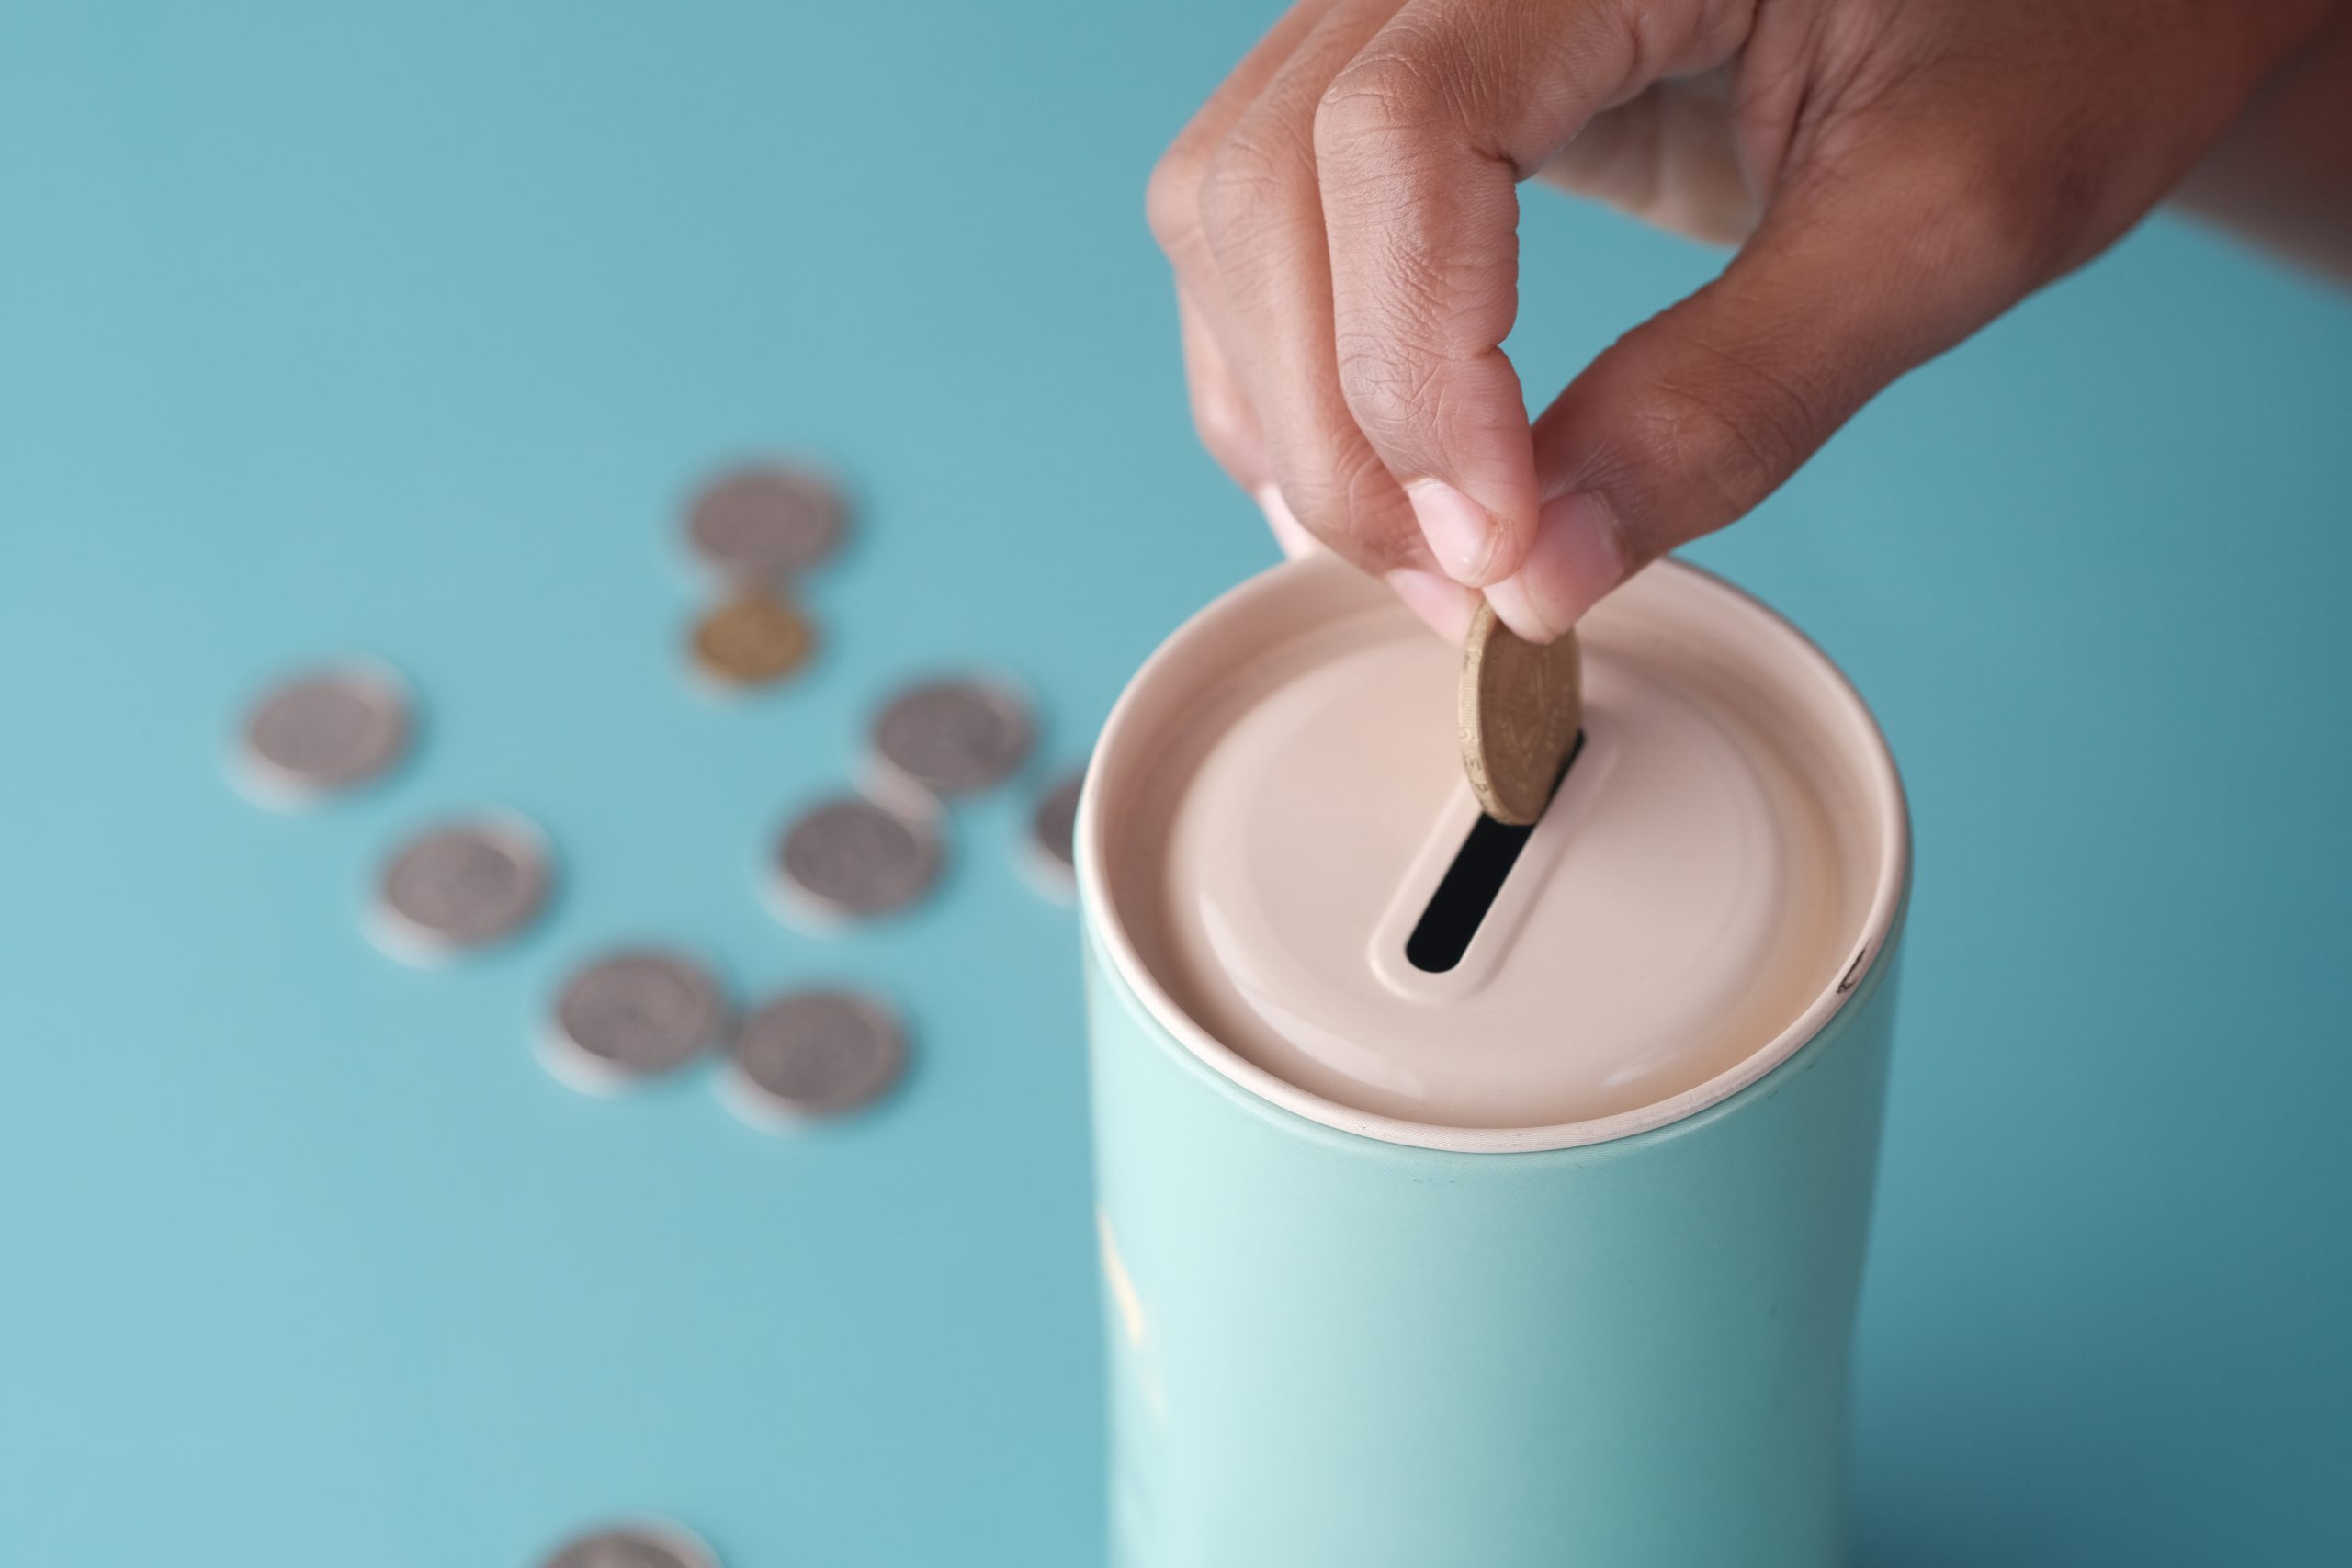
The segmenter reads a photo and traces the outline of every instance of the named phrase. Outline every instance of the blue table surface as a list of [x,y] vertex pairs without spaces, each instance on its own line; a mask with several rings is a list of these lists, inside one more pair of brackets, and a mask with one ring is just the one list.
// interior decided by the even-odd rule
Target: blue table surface
[[[1098,1562],[1102,1431],[1074,916],[1032,894],[1012,864],[1029,791],[1086,749],[1125,676],[1171,626],[1272,551],[1190,434],[1165,273],[1140,220],[1148,163],[1264,21],[1263,6],[21,6],[0,23],[0,1560],[28,1564],[515,1564],[583,1520],[651,1510],[703,1529],[732,1566]],[[1857,1531],[1864,1564],[2338,1564],[2352,1560],[2351,819],[2344,675],[2352,648],[2352,299],[2167,219],[1884,397],[1755,520],[1693,552],[1781,605],[1847,666],[1884,720],[1912,789],[1920,853],[1901,1041],[1858,1357]],[[525,1035],[569,961],[638,935],[706,949],[746,994],[826,975],[887,986],[913,1019],[919,1061],[902,1096],[868,1120],[780,1140],[731,1121],[702,1078],[604,1103],[547,1078]],[[955,809],[953,873],[920,913],[830,942],[787,932],[757,897],[760,860],[782,815],[849,777],[876,698],[910,673],[978,662],[1018,671],[1047,713],[1040,761],[1022,787]],[[765,451],[820,454],[853,478],[856,544],[805,585],[825,646],[812,674],[770,698],[714,704],[683,679],[678,641],[702,594],[675,542],[679,498],[717,463]],[[356,921],[379,854],[414,824],[481,802],[531,813],[560,846],[561,898],[526,940],[440,974],[387,963]],[[349,649],[391,660],[422,694],[423,743],[389,785],[302,818],[254,809],[221,770],[241,706],[274,671]],[[1715,254],[1531,192],[1517,353],[1532,388],[1553,389],[1619,331],[1709,276]]]

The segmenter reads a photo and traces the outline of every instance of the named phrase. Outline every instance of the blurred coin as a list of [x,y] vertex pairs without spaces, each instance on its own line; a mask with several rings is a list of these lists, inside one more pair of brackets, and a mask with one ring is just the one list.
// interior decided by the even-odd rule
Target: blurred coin
[[602,1528],[571,1539],[541,1562],[541,1568],[718,1568],[717,1558],[699,1539],[677,1525],[659,1521]]
[[1023,863],[1029,868],[1033,881],[1044,891],[1067,900],[1075,888],[1074,838],[1076,817],[1084,782],[1083,770],[1064,776],[1037,801],[1031,817]]
[[526,924],[540,908],[551,878],[544,840],[535,827],[518,817],[499,816],[447,824],[413,838],[393,855],[379,884],[377,931],[381,944],[402,959],[425,964],[507,937]]
[[895,775],[943,798],[982,790],[1007,778],[1025,759],[1031,743],[1032,726],[1025,703],[1003,685],[977,679],[943,679],[908,688],[891,699],[873,724],[872,743],[876,759]]
[[940,846],[931,828],[860,797],[842,797],[819,805],[796,818],[786,829],[777,850],[776,867],[786,889],[800,897],[820,914],[867,917],[896,910],[914,901],[931,886],[938,871]]
[[1539,820],[1577,743],[1582,717],[1579,654],[1573,631],[1544,647],[1526,642],[1509,629],[1482,602],[1466,639],[1458,697],[1458,729],[1465,773],[1487,816],[1509,825],[1528,825]]
[[728,1099],[736,1110],[752,1120],[770,1123],[837,1114],[868,1103],[894,1085],[902,1071],[906,1051],[903,1031],[893,1010],[878,999],[846,989],[797,990],[762,1007],[745,1019],[734,1040]]
[[805,661],[815,642],[812,628],[797,610],[778,599],[762,594],[735,599],[707,614],[695,628],[691,647],[698,670],[729,687],[756,685],[775,682],[793,672]]
[[272,806],[298,806],[374,777],[388,770],[403,753],[410,732],[408,701],[398,682],[388,673],[359,665],[312,671],[272,689],[252,710],[245,724],[241,772],[255,795]]
[[833,553],[844,531],[846,509],[839,490],[825,477],[809,468],[758,465],[726,473],[706,487],[690,504],[686,533],[695,554],[729,579],[750,583],[769,583],[806,570]]
[[571,1085],[593,1092],[609,1092],[679,1067],[713,1043],[724,1029],[725,1009],[718,983],[708,970],[686,955],[657,950],[633,950],[608,954],[576,970],[564,981],[556,999],[546,1057],[548,1066]]

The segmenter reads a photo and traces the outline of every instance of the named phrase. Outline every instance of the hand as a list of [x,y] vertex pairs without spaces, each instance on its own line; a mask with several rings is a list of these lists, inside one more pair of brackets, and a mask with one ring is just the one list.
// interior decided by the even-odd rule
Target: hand
[[[2258,89],[2331,25],[2338,0],[1299,0],[1212,96],[1154,171],[1148,202],[1153,229],[1174,265],[1195,420],[1213,456],[1263,503],[1279,534],[1305,532],[1391,584],[1431,626],[1458,639],[1480,589],[1515,631],[1548,641],[1635,569],[1756,506],[1879,389],[2109,245],[2170,190],[2241,116]],[[1740,244],[1720,278],[1617,341],[1532,422],[1502,344],[1517,310],[1517,183],[1537,174],[1679,231]]]

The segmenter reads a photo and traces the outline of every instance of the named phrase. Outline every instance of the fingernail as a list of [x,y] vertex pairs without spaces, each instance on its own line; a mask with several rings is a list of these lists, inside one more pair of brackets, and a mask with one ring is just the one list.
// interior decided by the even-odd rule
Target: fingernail
[[1285,558],[1297,558],[1318,548],[1317,543],[1291,511],[1277,487],[1269,482],[1253,492]]
[[1497,530],[1486,511],[1464,493],[1438,479],[1423,477],[1406,485],[1407,494],[1424,536],[1440,566],[1457,581],[1476,585],[1493,556]]
[[1478,596],[1469,589],[1435,573],[1410,568],[1389,571],[1385,579],[1405,604],[1442,637],[1458,647],[1466,639]]
[[1535,540],[1518,573],[1488,589],[1486,595],[1499,618],[1518,635],[1532,641],[1549,642],[1572,627],[1591,606],[1628,575],[1622,534],[1605,502],[1599,496],[1582,492],[1551,502],[1540,512]]

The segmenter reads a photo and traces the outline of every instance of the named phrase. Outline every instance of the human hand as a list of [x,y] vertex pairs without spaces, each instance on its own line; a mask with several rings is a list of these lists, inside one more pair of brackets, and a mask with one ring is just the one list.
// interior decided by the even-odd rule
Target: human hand
[[[1293,544],[1302,531],[1387,581],[1434,627],[1459,639],[1480,589],[1521,636],[1548,641],[1640,565],[1739,517],[1772,491],[1875,392],[2109,245],[2178,183],[2273,73],[2330,24],[2336,0],[1303,0],[1255,47],[1170,147],[1150,181],[1151,226],[1174,265],[1194,418],[1211,452]],[[1531,423],[1517,374],[1501,349],[1518,304],[1517,183],[1537,174],[1674,229],[1740,245],[1720,278],[1619,339]]]

